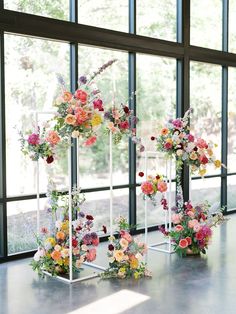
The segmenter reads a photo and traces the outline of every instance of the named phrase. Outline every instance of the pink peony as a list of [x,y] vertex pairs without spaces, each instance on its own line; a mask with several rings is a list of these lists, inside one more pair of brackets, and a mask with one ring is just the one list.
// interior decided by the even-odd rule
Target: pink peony
[[84,142],[84,146],[91,146],[95,143],[97,139],[96,136],[93,136],[89,138]]
[[183,226],[181,225],[176,225],[175,227],[175,231],[178,232],[180,232],[184,230]]
[[177,128],[182,128],[183,124],[181,120],[180,119],[176,119],[172,121],[173,126]]
[[179,224],[181,222],[181,218],[182,218],[180,214],[172,214],[172,222],[175,224]]
[[141,189],[144,194],[147,195],[153,194],[154,192],[153,186],[151,182],[147,181],[145,183],[144,181],[141,185]]
[[88,262],[91,262],[95,260],[96,258],[96,250],[95,248],[91,248],[91,250],[90,248],[86,254],[86,258]]
[[82,90],[76,90],[75,95],[76,98],[79,99],[82,104],[85,104],[87,102],[87,98],[88,96],[86,92]]
[[123,121],[122,123],[121,121],[119,125],[121,129],[129,129],[129,122],[127,121]]
[[187,247],[188,247],[188,243],[187,239],[181,239],[179,242],[179,247],[183,249]]
[[201,229],[201,225],[198,223],[194,225],[193,229],[196,233],[197,232]]
[[188,213],[186,213],[189,217],[193,219],[195,215],[194,214],[190,209],[189,211],[186,212]]
[[129,234],[130,233],[124,230],[121,230],[120,232],[120,236],[128,241],[129,243],[132,242],[132,236]]
[[76,107],[78,108],[75,108],[75,115],[77,124],[80,125],[84,123],[88,118],[88,115],[86,111],[80,107]]
[[195,225],[199,224],[198,221],[199,220],[194,219],[192,221],[191,219],[188,223],[188,227],[190,228],[194,228]]
[[198,138],[196,143],[197,147],[199,147],[201,149],[207,149],[208,147],[208,146],[205,140],[204,140],[200,138]]
[[164,144],[164,148],[168,150],[172,148],[172,144],[168,142]]
[[93,103],[94,109],[98,109],[100,111],[104,111],[103,105],[103,101],[101,99],[97,99],[93,101]]
[[157,188],[158,186],[158,190],[162,193],[166,191],[167,191],[167,186],[166,182],[162,181],[160,183],[159,181]]
[[35,133],[33,133],[30,135],[29,136],[27,140],[30,145],[38,145],[40,141],[39,135]]

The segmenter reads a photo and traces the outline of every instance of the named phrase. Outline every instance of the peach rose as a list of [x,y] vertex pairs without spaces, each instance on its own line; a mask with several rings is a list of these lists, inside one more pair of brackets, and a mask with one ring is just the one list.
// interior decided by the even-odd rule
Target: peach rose
[[132,236],[129,234],[130,233],[124,230],[121,230],[120,232],[120,236],[128,241],[129,243],[132,242]]
[[65,233],[61,231],[59,231],[56,233],[56,237],[58,240],[62,240],[62,242],[65,238]]
[[70,125],[75,125],[76,121],[76,117],[74,115],[70,114],[68,114],[65,118],[65,123],[66,123]]
[[123,260],[124,254],[122,250],[114,250],[114,256],[115,260],[118,260],[116,261],[121,262]]
[[191,220],[188,222],[188,227],[190,228],[194,228],[195,225],[199,224],[197,220],[195,219]]
[[179,242],[179,247],[183,249],[187,247],[188,247],[188,241],[185,239],[181,239]]
[[46,139],[51,145],[55,145],[59,142],[60,142],[61,139],[56,131],[50,131],[49,130],[48,135]]
[[64,91],[63,96],[62,96],[65,102],[69,102],[72,98],[72,94],[70,92],[66,91]]
[[147,195],[153,194],[154,192],[153,186],[151,182],[147,181],[145,183],[144,181],[141,185],[141,189],[144,194]]
[[52,259],[56,261],[58,261],[61,257],[61,253],[58,251],[54,250],[51,254]]
[[157,186],[158,190],[162,193],[166,191],[167,191],[167,186],[166,182],[162,181],[160,182],[159,182]]
[[127,248],[129,243],[128,242],[125,238],[121,238],[119,242],[122,248],[125,249]]
[[175,224],[179,224],[181,222],[182,216],[179,214],[172,214],[172,222]]
[[184,230],[183,226],[181,225],[176,225],[175,227],[175,231],[180,232]]
[[86,258],[88,262],[91,262],[95,260],[96,258],[96,250],[95,248],[91,248],[91,250],[90,248],[86,254]]

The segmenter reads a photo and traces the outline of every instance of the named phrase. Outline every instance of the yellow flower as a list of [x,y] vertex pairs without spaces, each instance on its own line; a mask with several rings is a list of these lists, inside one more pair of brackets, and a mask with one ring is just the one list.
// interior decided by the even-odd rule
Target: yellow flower
[[57,260],[57,264],[61,266],[62,264],[63,266],[63,261],[64,260],[61,259]]
[[139,273],[137,272],[134,273],[134,278],[137,279],[139,278]]
[[214,163],[215,167],[217,168],[221,167],[221,161],[219,160],[215,160]]
[[65,266],[69,266],[69,258],[67,258],[69,257],[65,258],[63,262]]
[[167,138],[166,141],[168,143],[173,144],[173,140],[171,138]]
[[102,119],[100,115],[96,113],[95,113],[92,118],[91,123],[93,127],[95,127],[101,124],[102,123]]
[[138,260],[135,256],[131,256],[130,259],[130,268],[133,269],[137,269],[138,265],[139,265],[139,261]]
[[67,219],[66,221],[62,223],[61,228],[61,230],[65,232],[66,233],[70,232],[69,231],[69,222]]
[[208,148],[210,149],[207,149],[207,152],[210,157],[214,154],[213,153],[212,149]]
[[199,175],[203,177],[206,173],[206,169],[200,169],[199,171]]
[[57,245],[56,244],[56,240],[54,239],[56,238],[50,237],[46,239],[46,242],[48,242],[53,246]]
[[218,144],[214,144],[214,147],[217,148],[218,146]]
[[126,277],[126,273],[122,271],[121,272],[121,268],[118,272],[117,276],[122,279]]
[[121,250],[115,250],[114,253],[114,258],[119,262],[121,262],[122,261],[124,256],[124,252]]

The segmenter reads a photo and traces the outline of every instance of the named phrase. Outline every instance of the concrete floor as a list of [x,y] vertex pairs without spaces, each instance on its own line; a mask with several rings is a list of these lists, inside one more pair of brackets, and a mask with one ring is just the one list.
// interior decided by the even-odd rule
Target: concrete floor
[[[52,278],[46,278],[41,281],[28,265],[29,259],[6,263],[0,265],[0,314],[7,314],[83,314],[116,314],[120,313],[127,314],[155,313],[166,314],[236,314],[236,227],[236,215],[232,215],[228,222],[214,230],[214,234],[212,244],[209,248],[207,256],[180,258],[175,254],[169,255],[162,253],[150,251],[148,257],[149,267],[153,274],[153,279],[129,280],[109,280],[103,281],[96,279],[70,285]],[[157,240],[161,236],[156,233],[151,233],[149,239]],[[97,262],[101,265],[104,258],[100,256]],[[104,243],[100,249],[106,248]]]

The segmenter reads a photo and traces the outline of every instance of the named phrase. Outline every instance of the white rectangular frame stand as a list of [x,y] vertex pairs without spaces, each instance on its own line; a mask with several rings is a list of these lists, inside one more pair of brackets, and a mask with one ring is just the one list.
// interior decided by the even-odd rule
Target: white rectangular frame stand
[[[148,215],[147,204],[148,201],[146,197],[144,201],[145,211],[145,242],[148,248],[149,249],[155,251],[166,253],[170,254],[175,253],[172,249],[172,245],[170,236],[167,240],[161,242],[155,243],[149,245],[148,242],[148,224],[147,219]],[[168,210],[165,210],[165,230],[171,231],[171,214],[172,194],[171,196],[172,190],[172,183],[171,179],[172,175],[172,161],[173,160],[170,159],[166,160],[166,175],[168,183]],[[153,151],[145,151],[145,177],[147,181],[147,170],[148,172],[147,165],[148,155],[156,155],[156,156],[160,153]],[[159,248],[159,246],[163,246],[164,245],[168,245],[168,249]],[[169,224],[169,228],[167,228],[168,223]]]

